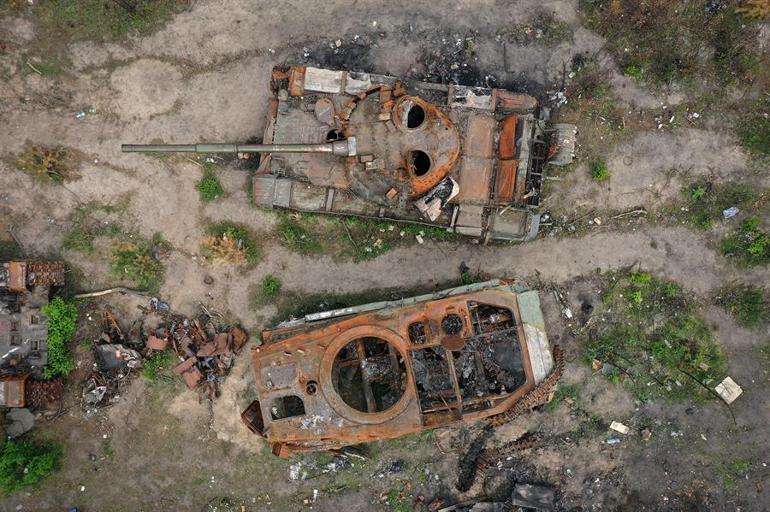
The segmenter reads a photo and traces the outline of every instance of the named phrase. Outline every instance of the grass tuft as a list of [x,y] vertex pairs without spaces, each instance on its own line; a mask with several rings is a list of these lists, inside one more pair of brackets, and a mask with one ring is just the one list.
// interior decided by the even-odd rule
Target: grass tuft
[[204,174],[200,181],[195,185],[200,195],[201,200],[205,202],[210,202],[224,195],[224,190],[214,171],[213,166],[206,165],[204,168]]
[[68,150],[62,147],[50,148],[32,145],[26,148],[23,153],[18,156],[15,163],[17,168],[29,174],[39,180],[60,183],[75,177],[74,167],[75,163],[72,153]]
[[36,3],[35,12],[44,32],[60,35],[72,40],[86,39],[105,40],[114,40],[124,37],[132,32],[147,33],[171,17],[173,13],[189,3],[185,0],[137,0],[106,2],[99,0],[44,0]]
[[[294,214],[281,214],[278,223],[278,233],[283,243],[292,250],[304,255],[317,254],[322,251],[322,246],[318,239],[308,231],[300,220],[302,216]],[[307,216],[307,220],[313,217]]]
[[99,237],[113,237],[119,235],[121,231],[119,225],[105,219],[106,216],[115,213],[118,209],[109,205],[104,205],[94,202],[89,202],[76,208],[70,217],[72,228],[63,236],[63,248],[91,255],[94,251],[94,241]]
[[209,226],[208,231],[210,236],[203,241],[201,251],[208,260],[253,266],[259,261],[260,254],[256,238],[245,226],[228,222],[222,222]]
[[759,219],[756,217],[751,217],[744,220],[739,227],[730,235],[722,240],[720,245],[720,249],[723,255],[737,260],[740,265],[747,266],[766,266],[770,261],[770,236],[759,225]]
[[598,182],[602,182],[607,180],[610,176],[609,170],[606,165],[603,161],[599,161],[592,166],[591,172],[591,176],[594,181]]
[[167,349],[163,351],[156,352],[149,358],[145,359],[143,363],[142,374],[143,377],[149,380],[156,380],[161,373],[162,372],[171,368],[175,361],[173,353]]
[[112,271],[115,277],[131,281],[141,288],[155,293],[159,290],[164,278],[165,268],[161,261],[155,258],[153,254],[153,245],[166,244],[157,235],[152,241],[140,239],[129,241],[116,242],[113,246],[111,264]]
[[732,314],[740,325],[751,328],[759,325],[768,319],[770,315],[770,302],[764,288],[749,284],[735,284],[722,288],[717,294],[715,300],[717,304],[723,307]]

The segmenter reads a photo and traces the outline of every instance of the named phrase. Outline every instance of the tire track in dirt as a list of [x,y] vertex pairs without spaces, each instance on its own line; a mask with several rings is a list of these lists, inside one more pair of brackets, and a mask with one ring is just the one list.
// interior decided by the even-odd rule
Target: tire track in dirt
[[[294,253],[278,245],[265,245],[263,261],[254,270],[244,271],[224,265],[212,266],[190,256],[175,252],[166,266],[168,271],[161,295],[183,311],[196,307],[201,297],[208,297],[208,307],[223,309],[241,319],[248,328],[258,328],[260,322],[250,305],[249,294],[267,273],[280,277],[285,291],[306,294],[353,293],[385,288],[442,287],[458,280],[460,262],[465,262],[474,273],[480,271],[495,277],[541,278],[546,281],[565,282],[598,269],[605,271],[639,264],[643,269],[679,282],[687,289],[703,296],[732,279],[769,285],[770,275],[763,269],[739,269],[708,246],[706,236],[684,228],[651,226],[632,232],[601,231],[579,238],[547,238],[520,245],[504,247],[484,247],[467,244],[427,244],[395,249],[374,260],[366,262],[340,262],[328,257],[309,257]],[[206,273],[215,277],[214,285],[205,285],[202,278]],[[272,317],[271,305],[259,312]]]
[[633,232],[602,231],[579,238],[548,238],[510,247],[493,247],[430,245],[396,249],[370,262],[354,263],[337,263],[328,258],[311,259],[281,249],[273,250],[267,258],[267,270],[279,274],[288,289],[311,293],[326,292],[360,292],[371,288],[408,287],[416,284],[439,283],[457,280],[459,264],[464,261],[473,272],[480,270],[494,276],[534,277],[537,271],[544,280],[561,282],[597,270],[617,269],[639,263],[643,269],[680,282],[688,289],[700,294],[708,292],[727,280],[743,278],[751,281],[768,283],[770,277],[764,269],[740,270],[709,247],[703,236],[684,228],[649,227]]

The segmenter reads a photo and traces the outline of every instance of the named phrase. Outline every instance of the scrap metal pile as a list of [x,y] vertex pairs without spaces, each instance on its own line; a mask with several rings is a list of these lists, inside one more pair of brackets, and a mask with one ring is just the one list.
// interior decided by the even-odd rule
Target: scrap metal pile
[[226,325],[204,310],[199,316],[191,318],[171,313],[167,304],[153,299],[148,307],[140,307],[145,314],[124,331],[110,309],[106,307],[102,312],[103,331],[92,347],[94,358],[94,368],[83,387],[83,408],[90,412],[96,407],[108,405],[116,400],[132,375],[148,366],[159,371],[173,365],[173,373],[181,377],[189,389],[198,389],[202,398],[213,399],[219,395],[219,383],[223,381],[234,363],[235,356],[248,340],[248,334],[241,327]]

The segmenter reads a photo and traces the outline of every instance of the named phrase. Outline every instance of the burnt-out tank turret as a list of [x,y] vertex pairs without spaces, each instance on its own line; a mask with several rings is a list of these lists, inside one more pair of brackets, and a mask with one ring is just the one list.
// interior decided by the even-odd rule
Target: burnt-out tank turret
[[307,212],[357,216],[438,226],[479,239],[527,240],[536,236],[539,225],[540,190],[547,164],[564,165],[572,161],[576,128],[569,124],[548,125],[545,112],[534,97],[500,89],[403,81],[389,76],[297,66],[273,69],[271,84],[274,92],[262,144],[124,145],[123,151],[169,151],[261,153],[259,167],[253,178],[253,195],[256,206]]

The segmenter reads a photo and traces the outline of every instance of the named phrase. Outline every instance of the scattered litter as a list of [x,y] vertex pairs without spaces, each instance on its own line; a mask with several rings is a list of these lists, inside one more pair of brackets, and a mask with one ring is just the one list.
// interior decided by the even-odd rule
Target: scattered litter
[[619,444],[621,443],[621,440],[619,438],[611,437],[613,438],[609,438],[606,440],[606,444],[610,445]]
[[705,435],[704,434],[700,434],[700,436],[703,441],[707,441],[707,439]]
[[621,423],[616,421],[612,421],[610,425],[610,429],[614,430],[620,433],[625,435],[629,433],[629,427]]
[[563,315],[568,319],[572,319],[573,318],[573,314],[572,310],[568,307],[565,307],[562,311]]
[[740,209],[734,206],[723,210],[723,217],[725,220],[731,218],[735,216],[739,213]]
[[419,244],[423,244],[424,242],[424,240],[422,236],[418,234],[415,238]]
[[732,378],[728,376],[721,383],[716,386],[715,390],[724,401],[729,405],[734,401],[742,394],[743,390]]

